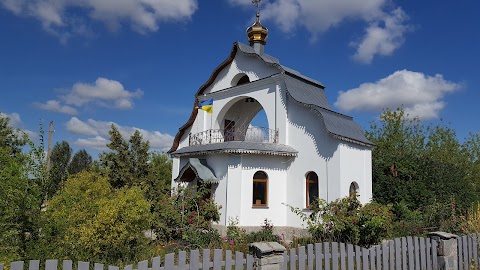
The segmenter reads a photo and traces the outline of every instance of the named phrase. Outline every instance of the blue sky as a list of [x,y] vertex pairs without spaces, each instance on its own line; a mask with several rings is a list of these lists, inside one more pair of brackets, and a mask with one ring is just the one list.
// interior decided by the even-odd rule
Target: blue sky
[[[214,68],[226,59],[235,41],[246,43],[245,29],[253,22],[255,10],[250,0],[229,0],[207,1],[185,0],[0,0],[0,112],[11,117],[12,124],[38,137],[39,122],[47,129],[49,121],[54,121],[55,130],[53,141],[67,140],[75,150],[85,148],[95,156],[105,148],[110,124],[115,122],[126,137],[136,129],[140,129],[153,148],[161,150],[169,148],[177,129],[186,122],[192,109],[195,91],[207,80]],[[479,114],[480,54],[480,0],[445,1],[333,0],[263,0],[262,5],[262,23],[270,29],[265,52],[280,59],[281,63],[325,83],[328,100],[335,109],[351,116],[367,130],[371,121],[377,119],[383,108],[396,108],[403,105],[407,111],[429,123],[436,123],[441,119],[457,131],[460,140],[472,132],[480,132]]]

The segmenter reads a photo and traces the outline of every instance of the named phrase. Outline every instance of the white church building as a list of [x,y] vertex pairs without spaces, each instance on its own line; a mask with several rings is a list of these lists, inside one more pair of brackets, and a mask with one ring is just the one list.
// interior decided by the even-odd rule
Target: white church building
[[[250,46],[235,42],[228,58],[215,69],[210,77],[195,95],[195,104],[190,118],[180,129],[169,152],[173,160],[172,187],[182,184],[192,185],[205,184],[211,187],[211,193],[216,203],[221,205],[221,219],[218,225],[227,226],[230,218],[237,218],[240,226],[260,226],[266,217],[277,227],[302,228],[302,221],[286,205],[300,208],[308,213],[308,207],[317,197],[330,202],[355,192],[363,204],[372,198],[371,142],[367,140],[361,127],[349,116],[333,111],[326,98],[323,84],[281,64],[278,60],[264,52],[268,30],[260,24],[258,12],[257,21],[247,30]],[[253,125],[252,120],[260,113],[265,115],[264,127]],[[212,103],[213,111],[208,112],[197,108],[204,103]]]

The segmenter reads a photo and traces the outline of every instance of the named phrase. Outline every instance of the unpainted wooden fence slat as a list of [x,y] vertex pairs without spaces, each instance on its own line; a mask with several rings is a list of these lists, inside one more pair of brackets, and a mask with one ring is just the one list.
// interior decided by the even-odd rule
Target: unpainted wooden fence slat
[[306,261],[305,247],[303,246],[302,246],[298,248],[298,269],[300,270],[304,270],[306,269],[305,265]]
[[433,239],[430,238],[426,239],[426,252],[427,270],[432,270],[431,253],[432,246],[431,244],[432,240]]
[[[29,263],[29,270],[39,270],[40,268],[40,261],[38,260],[30,260]],[[71,268],[69,269],[71,270]]]
[[332,269],[335,270],[335,269],[338,270],[338,263],[339,259],[338,244],[337,242],[332,242],[331,251],[331,257]]
[[222,268],[222,257],[223,253],[222,249],[216,249],[214,250],[213,265],[213,270],[221,270]]
[[197,250],[192,250],[190,253],[190,261],[189,266],[190,264],[190,270],[198,270],[200,268],[199,261],[199,251]]
[[[77,265],[79,267],[76,269],[81,270],[89,270],[89,267],[90,263],[88,262],[79,261]],[[133,267],[130,265],[123,268],[126,270],[132,270]]]
[[472,235],[473,245],[473,253],[475,269],[478,269],[479,262],[478,261],[478,239],[476,234],[474,234]]
[[420,245],[420,264],[421,268],[419,269],[426,269],[426,252],[425,247],[426,249],[425,242],[425,238],[421,237],[420,239],[419,237]]
[[165,255],[165,261],[164,265],[165,269],[171,269],[173,270],[175,265],[175,255],[174,253],[170,253]]
[[308,244],[307,249],[307,250],[308,268],[307,266],[308,270],[313,270],[314,268],[314,248],[312,244]]
[[402,266],[402,270],[407,270],[407,241],[405,237],[402,237],[401,240],[401,248]]
[[387,243],[383,243],[382,246],[382,269],[384,270],[388,270],[389,265],[388,262],[389,254],[388,247]]
[[57,270],[58,266],[58,261],[56,260],[45,260],[45,270]]
[[104,270],[104,265],[99,263],[94,263],[94,270]]
[[149,262],[146,260],[139,262],[138,265],[138,270],[148,270]]
[[[330,260],[331,256],[330,251],[330,244],[326,242],[324,244],[323,242],[324,249],[323,247],[324,253],[324,258],[325,270],[330,270]],[[290,269],[294,269],[296,268],[292,268]]]
[[22,261],[15,261],[10,264],[10,269],[13,270],[23,270],[24,266],[24,262]]
[[369,269],[372,270],[376,270],[375,257],[375,248],[371,248],[370,251],[369,255],[370,267]]
[[394,241],[395,249],[395,270],[402,270],[401,265],[402,260],[401,257],[401,240],[400,238],[396,238]]
[[423,270],[420,265],[420,259],[419,242],[419,238],[415,236],[416,237],[413,237],[414,254],[415,260],[415,269],[419,270]]
[[204,249],[202,255],[202,269],[205,270],[209,270],[210,268],[210,250],[208,249]]
[[414,270],[414,248],[413,241],[412,237],[407,237],[407,247],[408,265],[408,269],[410,270]]
[[178,269],[181,270],[186,270],[187,265],[186,261],[187,257],[187,255],[186,251],[180,251],[178,255]]
[[437,242],[433,240],[432,240],[431,244],[432,246],[432,250],[431,248],[432,254],[432,266],[433,270],[437,270],[438,269],[437,252]]
[[394,270],[395,268],[395,259],[394,246],[394,242],[395,241],[391,240],[389,242],[388,240],[389,257],[389,268],[390,270]]
[[290,269],[296,269],[296,250],[294,249],[290,249],[289,259],[290,263]]
[[473,241],[472,237],[468,236],[467,235],[468,243],[468,259],[469,265],[473,266],[474,264],[473,246]]
[[346,270],[346,256],[345,243],[341,243],[339,244],[340,252],[340,257],[339,255],[340,260],[340,264],[341,270]]
[[369,250],[365,248],[362,248],[362,270],[369,270]]
[[376,259],[376,268],[377,270],[381,270],[381,247],[382,246],[379,245],[375,246],[376,255],[375,253]]
[[225,252],[225,270],[231,270],[233,265],[232,255],[232,251],[228,250],[226,251]]
[[348,270],[354,270],[354,259],[355,257],[354,248],[352,244],[347,244],[347,262]]
[[316,243],[315,246],[315,269],[321,270],[323,268],[322,261],[323,261],[322,244],[318,243]]
[[[287,270],[288,268],[288,253],[289,252],[285,251],[283,253],[283,259],[282,270]],[[319,269],[318,267],[317,269]]]
[[[356,268],[357,270],[361,270],[362,269],[361,260],[361,248],[359,246],[355,246],[355,260]],[[351,269],[353,270],[353,268]]]
[[[62,265],[62,270],[73,270],[73,264],[72,260],[63,260]],[[116,270],[118,270],[117,268]]]
[[464,269],[463,266],[463,250],[462,239],[460,236],[458,239],[457,237],[457,241],[458,259],[458,268],[460,269]]
[[236,251],[238,252],[235,252],[235,270],[243,270],[243,254],[244,253]]
[[156,258],[155,256],[152,260],[152,270],[160,270],[161,262],[161,258],[157,256]]
[[462,236],[463,252],[464,265],[464,269],[467,270],[469,269],[468,252],[468,240],[467,236]]
[[248,254],[247,256],[246,263],[246,269],[249,270],[253,270],[254,261],[254,257],[253,256]]

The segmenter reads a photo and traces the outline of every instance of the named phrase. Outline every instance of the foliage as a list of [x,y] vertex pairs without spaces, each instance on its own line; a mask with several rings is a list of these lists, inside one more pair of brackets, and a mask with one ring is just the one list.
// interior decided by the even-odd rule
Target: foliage
[[76,152],[67,168],[69,174],[75,174],[80,172],[89,168],[92,164],[93,163],[92,158],[85,149],[82,149],[77,152]]
[[475,188],[479,188],[480,174],[475,175],[475,163],[477,159],[479,141],[473,136],[462,145],[457,139],[455,131],[445,125],[425,126],[416,118],[411,119],[403,110],[386,111],[382,114],[379,123],[373,123],[367,136],[375,145],[372,154],[373,196],[376,201],[383,204],[394,204],[393,209],[400,223],[398,228],[406,233],[415,234],[421,233],[425,230],[445,228],[458,229],[458,222],[451,217],[463,214],[478,198]]
[[140,189],[135,187],[116,190],[112,189],[107,179],[97,173],[85,171],[69,177],[64,186],[51,200],[46,210],[42,215],[42,236],[36,248],[31,252],[37,258],[67,258],[75,260],[92,260],[107,263],[121,263],[134,261],[149,242],[143,234],[150,227],[151,217],[149,209],[150,205],[145,199]]
[[65,181],[68,175],[67,168],[70,162],[71,157],[72,153],[72,150],[67,141],[63,141],[59,143],[57,142],[53,148],[50,157],[50,161],[51,165],[50,169],[48,173],[48,178],[45,197],[51,198],[57,191],[60,187],[63,181]]
[[311,207],[312,212],[308,214],[298,208],[290,207],[290,209],[300,217],[307,225],[309,231],[315,240],[321,242],[335,241],[355,244],[367,247],[378,243],[389,235],[391,229],[392,217],[391,207],[373,202],[366,204],[362,206],[355,196],[350,196],[328,203],[318,198],[318,202]]
[[195,191],[194,187],[180,187],[173,191],[172,196],[164,194],[161,199],[154,204],[154,229],[158,238],[166,242],[177,239],[182,239],[193,244],[197,240],[190,238],[191,234],[185,234],[189,229],[202,230],[207,230],[211,228],[211,222],[220,220],[219,211],[220,207],[216,205],[213,199],[205,196],[210,192],[207,188],[200,186]]
[[[38,229],[36,221],[40,212],[41,196],[39,186],[36,178],[29,177],[41,176],[43,167],[41,165],[37,167],[33,164],[41,164],[38,160],[34,159],[37,155],[39,148],[36,148],[20,130],[14,129],[9,125],[9,119],[0,115],[0,222],[0,261],[9,261],[24,258],[28,245],[37,235]],[[31,148],[31,153],[26,153],[21,152],[28,142]]]
[[266,217],[261,227],[261,230],[252,232],[246,235],[246,239],[247,243],[258,242],[264,242],[264,241],[268,242],[275,241],[279,241],[279,236],[275,235],[273,229],[274,227],[270,220],[269,221]]
[[168,158],[167,154],[160,152],[151,152],[149,160],[149,171],[148,176],[144,184],[145,193],[148,200],[152,201],[156,201],[164,194],[169,194],[171,189],[172,169],[172,160]]

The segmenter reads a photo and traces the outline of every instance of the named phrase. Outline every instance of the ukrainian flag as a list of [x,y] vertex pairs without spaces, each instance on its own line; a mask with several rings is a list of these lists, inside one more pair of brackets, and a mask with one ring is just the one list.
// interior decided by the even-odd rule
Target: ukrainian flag
[[198,105],[198,107],[197,108],[205,111],[210,114],[213,113],[213,99],[209,99],[207,100],[201,101]]

